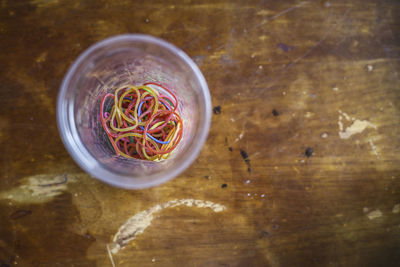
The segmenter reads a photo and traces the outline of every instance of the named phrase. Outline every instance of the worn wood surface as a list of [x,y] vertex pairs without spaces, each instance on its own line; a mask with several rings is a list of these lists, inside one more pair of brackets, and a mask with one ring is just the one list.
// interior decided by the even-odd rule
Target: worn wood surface
[[[112,257],[116,266],[398,266],[400,258],[400,141],[399,19],[400,5],[398,1],[137,1],[90,0],[86,1],[31,0],[11,1],[3,0],[0,4],[0,138],[1,145],[0,214],[0,266],[113,266],[107,250],[120,226],[137,213],[145,221],[136,221],[134,239]],[[121,33],[147,33],[169,41],[186,51],[197,63],[208,81],[215,111],[208,140],[196,162],[179,177],[158,187],[137,191],[129,191],[111,187],[89,177],[73,161],[62,145],[56,126],[55,103],[60,83],[68,67],[85,48],[104,38]],[[222,211],[196,205],[190,206],[192,199],[211,201],[227,208]],[[188,201],[177,207],[156,206],[175,199]]]

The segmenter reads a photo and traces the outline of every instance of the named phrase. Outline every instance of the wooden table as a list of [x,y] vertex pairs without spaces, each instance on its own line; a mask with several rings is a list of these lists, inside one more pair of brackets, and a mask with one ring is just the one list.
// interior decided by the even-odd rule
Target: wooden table
[[[4,1],[0,5],[0,131],[1,153],[0,206],[0,266],[112,266],[113,259],[115,266],[399,266],[400,254],[400,50],[400,3],[396,1],[145,1],[76,1],[38,0]],[[58,134],[55,116],[56,99],[60,83],[69,66],[82,51],[99,40],[122,33],[146,33],[165,39],[186,51],[196,62],[208,81],[214,108],[211,131],[201,154],[190,168],[174,180],[152,189],[130,191],[111,187],[88,176],[76,165],[64,148]],[[115,243],[113,239],[122,225],[126,230]]]

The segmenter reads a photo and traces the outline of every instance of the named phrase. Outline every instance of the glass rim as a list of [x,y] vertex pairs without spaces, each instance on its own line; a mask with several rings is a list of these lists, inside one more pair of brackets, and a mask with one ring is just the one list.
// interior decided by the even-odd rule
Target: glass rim
[[[190,57],[183,51],[174,45],[163,40],[149,35],[141,34],[124,34],[107,38],[94,44],[81,53],[69,68],[61,84],[57,101],[57,123],[59,132],[64,145],[69,153],[77,164],[90,175],[108,184],[122,188],[131,189],[140,189],[155,186],[167,182],[181,173],[190,166],[197,157],[201,150],[206,140],[209,131],[211,120],[211,98],[205,78],[198,67]],[[169,51],[181,59],[191,70],[198,81],[202,89],[201,97],[205,103],[204,118],[204,122],[201,126],[196,144],[193,146],[192,151],[183,161],[180,165],[173,169],[168,169],[160,175],[159,173],[137,177],[140,178],[147,177],[149,181],[138,184],[134,182],[134,176],[123,175],[112,172],[103,167],[87,149],[80,137],[76,128],[73,104],[67,105],[66,96],[68,87],[72,77],[78,68],[87,58],[93,51],[111,44],[122,41],[139,41],[151,43],[159,46]]]

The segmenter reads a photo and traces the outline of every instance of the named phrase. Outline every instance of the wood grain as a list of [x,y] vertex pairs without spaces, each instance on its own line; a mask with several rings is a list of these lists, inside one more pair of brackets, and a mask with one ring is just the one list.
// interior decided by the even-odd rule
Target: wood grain
[[[165,208],[155,213],[147,228],[113,257],[116,266],[397,266],[400,259],[400,181],[400,49],[399,1],[111,1],[3,0],[0,5],[0,138],[1,145],[0,214],[0,266],[112,266],[106,248],[120,227],[132,216],[160,204],[176,199],[198,199],[223,205],[227,209],[216,213],[212,209],[183,206]],[[110,187],[88,176],[74,162],[61,144],[55,120],[55,106],[59,85],[69,66],[82,51],[99,40],[122,33],[147,33],[164,39],[183,49],[198,65],[207,79],[215,108],[209,137],[200,155],[192,166],[176,179],[155,188],[131,191]],[[50,192],[41,185],[55,183]],[[69,179],[58,185],[63,174]]]

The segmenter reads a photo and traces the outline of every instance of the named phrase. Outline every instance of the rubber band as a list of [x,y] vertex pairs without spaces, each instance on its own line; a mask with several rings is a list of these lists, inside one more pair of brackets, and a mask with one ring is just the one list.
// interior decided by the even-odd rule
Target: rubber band
[[117,156],[154,161],[160,161],[168,158],[173,150],[177,147],[182,137],[183,129],[183,122],[178,112],[178,102],[177,98],[172,91],[161,85],[153,82],[149,82],[139,86],[127,85],[121,86],[115,89],[114,93],[108,93],[103,96],[100,107],[100,112],[101,124],[108,137]]

